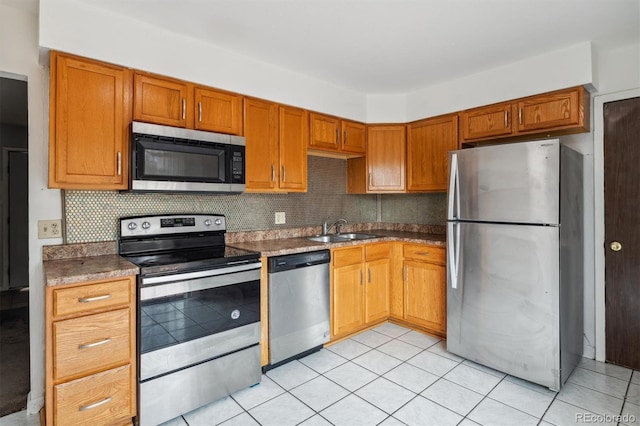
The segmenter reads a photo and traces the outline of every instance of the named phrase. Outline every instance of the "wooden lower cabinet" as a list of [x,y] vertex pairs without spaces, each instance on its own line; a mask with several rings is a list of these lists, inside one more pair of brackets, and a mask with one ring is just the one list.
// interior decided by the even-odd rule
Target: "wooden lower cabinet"
[[442,337],[446,336],[446,260],[444,248],[435,247],[426,245],[405,244],[403,248],[403,258],[404,310],[403,317],[405,321],[414,324]]
[[46,425],[111,425],[130,424],[136,413],[136,291],[134,275],[106,280],[67,285],[47,286],[46,291],[45,343],[46,357]]
[[333,338],[348,335],[373,323],[385,320],[389,315],[389,286],[391,274],[391,244],[383,243],[340,248],[332,250],[331,291],[331,330]]

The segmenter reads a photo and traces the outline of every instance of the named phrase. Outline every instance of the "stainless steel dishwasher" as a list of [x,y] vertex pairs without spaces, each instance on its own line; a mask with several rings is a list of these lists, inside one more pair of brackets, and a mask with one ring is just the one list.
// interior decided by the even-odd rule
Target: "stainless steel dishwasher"
[[305,355],[321,348],[323,343],[327,342],[330,337],[330,275],[329,270],[330,254],[329,250],[318,251],[273,257],[269,258],[268,269],[269,331],[269,364],[264,368],[267,370],[288,361]]

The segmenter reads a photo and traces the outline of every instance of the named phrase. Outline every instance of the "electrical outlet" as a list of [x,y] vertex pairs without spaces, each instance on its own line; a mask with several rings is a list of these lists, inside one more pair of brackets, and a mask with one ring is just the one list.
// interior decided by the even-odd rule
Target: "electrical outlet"
[[285,212],[276,212],[275,215],[275,224],[285,224],[286,222],[286,217]]
[[60,218],[55,220],[40,220],[37,222],[38,226],[38,238],[41,239],[58,238],[62,238],[62,223]]

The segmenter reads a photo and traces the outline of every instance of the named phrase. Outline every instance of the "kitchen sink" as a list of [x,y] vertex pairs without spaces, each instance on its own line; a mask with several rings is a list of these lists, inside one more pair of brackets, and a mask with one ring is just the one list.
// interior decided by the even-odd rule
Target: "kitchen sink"
[[336,235],[315,235],[317,236],[307,237],[307,239],[313,241],[326,243],[331,242],[345,242],[346,239],[340,237]]
[[362,233],[345,233],[343,234],[339,234],[339,237],[344,239],[351,240],[361,240],[374,238],[378,238],[378,236],[377,235]]
[[329,242],[341,242],[357,240],[362,240],[374,238],[378,237],[377,235],[361,233],[346,233],[342,234],[318,235],[306,238],[312,241],[328,243]]

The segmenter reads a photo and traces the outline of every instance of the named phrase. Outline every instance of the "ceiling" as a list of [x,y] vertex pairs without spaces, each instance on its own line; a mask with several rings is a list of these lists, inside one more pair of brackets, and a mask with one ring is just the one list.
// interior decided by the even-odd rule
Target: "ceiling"
[[207,42],[227,50],[366,94],[404,93],[590,40],[597,49],[640,42],[640,1],[636,0],[282,0],[154,0],[151,8],[149,0],[79,0]]

